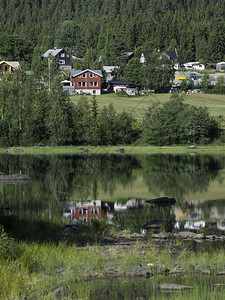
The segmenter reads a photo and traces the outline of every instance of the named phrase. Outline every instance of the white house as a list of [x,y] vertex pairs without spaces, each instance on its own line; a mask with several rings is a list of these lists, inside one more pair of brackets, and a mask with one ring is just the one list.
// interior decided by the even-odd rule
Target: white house
[[192,69],[197,70],[205,70],[205,64],[198,62],[189,62],[184,64],[183,63],[184,68],[188,70]]
[[225,62],[219,62],[221,63],[217,63],[216,66],[216,70],[223,71],[225,71]]

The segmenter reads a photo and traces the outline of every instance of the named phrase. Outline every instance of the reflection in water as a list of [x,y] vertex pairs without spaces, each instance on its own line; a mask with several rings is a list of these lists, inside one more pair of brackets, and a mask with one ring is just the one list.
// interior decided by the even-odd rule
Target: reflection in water
[[94,200],[92,201],[82,202],[70,203],[72,204],[67,204],[67,210],[69,210],[69,212],[65,212],[62,214],[66,217],[70,217],[72,222],[76,223],[80,221],[90,224],[92,219],[94,218],[100,220],[102,217],[102,212],[101,201],[99,200]]
[[[179,228],[199,229],[206,228],[224,230],[225,210],[224,200],[203,201],[199,202],[183,200],[189,195],[206,193],[210,184],[211,192],[215,182],[223,188],[224,182],[225,156],[199,155],[169,155],[165,154],[143,155],[17,155],[1,154],[0,159],[0,171],[6,174],[26,174],[33,179],[25,185],[0,185],[0,216],[4,217],[6,227],[9,222],[9,218],[16,218],[29,226],[34,223],[42,221],[46,224],[62,224],[66,222],[82,219],[89,223],[93,217],[101,218],[107,217],[109,221],[119,226],[123,229],[128,229],[135,232],[140,232],[144,224],[155,220],[169,222]],[[141,196],[138,191],[145,190],[150,192],[146,199],[162,196],[165,196],[176,199],[176,204],[162,207],[152,204],[147,204]],[[97,201],[87,202],[93,199],[101,199],[101,204]],[[134,187],[134,183],[138,184],[138,188]],[[114,197],[121,193],[121,197]],[[103,195],[107,195],[107,201]],[[69,218],[65,218],[66,213]]]
[[[212,276],[165,276],[160,278],[154,277],[147,279],[142,279],[138,278],[126,280],[124,279],[110,279],[90,281],[89,284],[90,291],[88,299],[97,300],[105,299],[112,300],[118,300],[123,299],[127,300],[148,299],[168,299],[172,300],[177,299],[224,299],[224,288],[225,279]],[[159,290],[159,283],[174,283],[193,287],[193,289],[176,292],[163,292]]]

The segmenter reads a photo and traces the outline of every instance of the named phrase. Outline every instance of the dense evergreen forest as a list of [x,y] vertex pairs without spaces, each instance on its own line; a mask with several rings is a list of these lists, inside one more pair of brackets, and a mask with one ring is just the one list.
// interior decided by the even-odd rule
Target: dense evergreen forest
[[[38,53],[54,46],[67,48],[74,55],[85,58],[89,65],[95,67],[100,56],[102,65],[116,65],[119,53],[127,51],[133,51],[138,48],[144,50],[172,50],[176,48],[181,63],[195,60],[216,62],[225,59],[225,0],[41,0],[0,0],[0,54],[3,58],[30,61],[34,53]],[[23,51],[14,53],[16,45],[23,45]],[[10,53],[10,44],[14,44],[14,50]]]

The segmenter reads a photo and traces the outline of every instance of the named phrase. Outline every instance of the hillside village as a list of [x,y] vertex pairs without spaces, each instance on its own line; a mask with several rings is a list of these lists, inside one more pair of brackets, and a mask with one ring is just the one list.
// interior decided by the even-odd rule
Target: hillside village
[[[76,94],[91,94],[100,95],[103,93],[122,92],[126,92],[130,97],[139,94],[146,94],[158,92],[154,87],[148,86],[147,88],[144,86],[135,84],[132,80],[127,80],[126,75],[118,76],[126,67],[128,65],[134,60],[135,52],[122,53],[127,59],[118,65],[110,66],[102,66],[102,68],[98,70],[90,68],[74,69],[73,66],[78,62],[82,62],[83,58],[78,58],[72,55],[62,48],[58,49],[56,48],[47,50],[41,57],[44,60],[48,60],[48,72],[51,72],[51,58],[57,59],[56,60],[59,70],[61,70],[61,83],[63,90],[67,92],[71,95]],[[179,91],[183,83],[191,87],[185,91],[191,93],[201,92],[201,85],[205,74],[208,76],[208,84],[212,87],[218,84],[218,79],[221,85],[225,85],[225,62],[212,63],[194,62],[189,62],[182,64],[179,63],[179,57],[177,51],[162,51],[158,50],[157,54],[159,55],[158,59],[166,58],[171,64],[174,69],[173,79],[168,83],[170,84],[163,89],[164,92],[170,92]],[[0,76],[9,73],[13,73],[20,68],[20,62],[16,61],[10,61],[2,60],[0,63]],[[153,55],[153,51],[141,51],[139,58],[139,64],[145,66],[147,57]],[[44,83],[38,86],[43,88],[43,86],[49,83]],[[29,75],[33,72],[27,72]]]

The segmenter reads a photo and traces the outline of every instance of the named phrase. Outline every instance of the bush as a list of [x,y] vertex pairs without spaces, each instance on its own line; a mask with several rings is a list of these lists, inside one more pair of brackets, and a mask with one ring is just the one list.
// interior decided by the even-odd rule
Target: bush
[[195,144],[207,144],[211,142],[219,136],[219,124],[215,119],[211,118],[207,109],[203,107],[197,107],[184,104],[184,99],[177,94],[173,94],[170,101],[162,105],[156,104],[152,105],[148,110],[143,120],[142,127],[142,140],[144,143],[156,145],[174,145],[194,143]]
[[0,225],[0,258],[5,259],[13,259],[17,258],[19,254],[19,250],[18,245],[14,240],[14,239],[9,237],[5,231],[2,225]]

